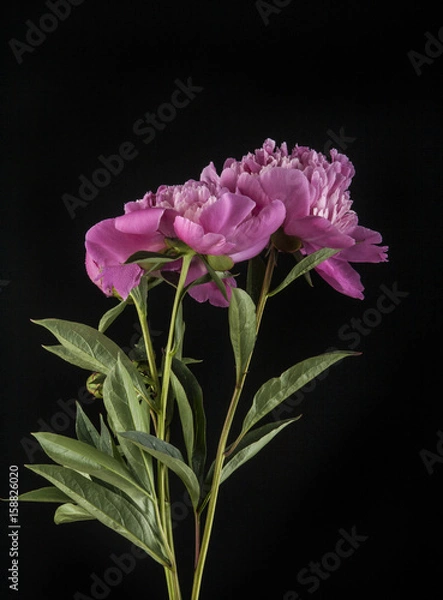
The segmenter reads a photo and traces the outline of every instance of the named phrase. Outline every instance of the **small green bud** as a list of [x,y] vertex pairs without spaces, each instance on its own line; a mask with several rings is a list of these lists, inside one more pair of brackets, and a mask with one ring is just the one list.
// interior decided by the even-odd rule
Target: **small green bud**
[[292,236],[288,235],[284,232],[283,228],[279,228],[271,237],[271,240],[276,249],[285,253],[293,253],[298,251],[302,246],[302,242],[300,238],[296,236]]
[[91,374],[88,378],[86,382],[86,387],[89,393],[95,397],[99,399],[103,398],[103,384],[105,379],[105,375],[101,373],[96,372]]
[[233,260],[229,256],[221,255],[207,255],[207,260],[209,264],[214,270],[219,272],[228,271],[233,268],[234,264]]

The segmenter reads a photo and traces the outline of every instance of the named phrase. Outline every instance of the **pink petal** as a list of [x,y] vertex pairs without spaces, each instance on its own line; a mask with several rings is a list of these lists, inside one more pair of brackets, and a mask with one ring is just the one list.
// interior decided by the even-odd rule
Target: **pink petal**
[[194,250],[202,254],[223,254],[228,252],[232,248],[232,244],[227,244],[225,237],[217,233],[207,233],[206,235],[202,226],[178,215],[174,222],[174,229],[177,236],[181,240]]
[[268,196],[265,192],[258,178],[247,173],[242,173],[239,177],[237,183],[237,190],[242,194],[252,199],[256,204],[259,209],[263,208],[269,204],[270,200]]
[[266,207],[256,216],[241,224],[236,233],[236,242],[235,251],[230,253],[231,258],[236,262],[247,260],[257,255],[265,248],[269,241],[271,236],[282,224],[286,215],[285,207],[282,202],[276,200]]
[[356,244],[340,253],[340,258],[352,262],[371,262],[369,263],[385,262],[388,260],[387,256],[388,246],[377,246],[382,240],[382,236],[378,232],[359,226],[352,231],[352,237],[356,240]]
[[165,210],[164,208],[150,208],[148,209],[132,211],[115,219],[115,227],[117,230],[127,234],[144,235],[148,236],[157,233],[161,218]]
[[213,203],[208,205],[201,214],[199,219],[200,223],[205,230],[214,233],[221,233],[225,238],[245,219],[250,215],[255,206],[255,202],[248,197],[228,192],[223,194]]
[[304,217],[308,215],[312,199],[312,192],[310,184],[306,176],[299,170],[280,167],[276,167],[261,174],[259,178],[265,192],[271,200],[280,200],[285,203],[287,214],[287,222]]
[[284,226],[284,230],[286,234],[299,237],[302,241],[322,247],[339,248],[347,248],[355,244],[354,239],[350,236],[342,233],[328,220],[322,217],[316,216],[308,216],[298,220],[291,221],[286,219]]
[[364,288],[361,282],[359,274],[346,262],[337,258],[332,257],[319,265],[316,270],[322,277],[327,282],[336,290],[348,296],[359,299],[363,299],[364,297],[363,292]]
[[101,266],[113,266],[124,263],[129,256],[139,250],[144,250],[157,251],[164,247],[163,237],[159,234],[152,236],[151,240],[147,240],[146,235],[129,235],[120,231],[115,228],[115,219],[107,219],[96,224],[86,233],[85,245],[93,260]]

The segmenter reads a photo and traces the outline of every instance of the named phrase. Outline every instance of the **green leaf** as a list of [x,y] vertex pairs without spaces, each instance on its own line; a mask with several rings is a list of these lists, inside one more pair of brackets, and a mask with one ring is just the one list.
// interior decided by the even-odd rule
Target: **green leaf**
[[221,483],[225,481],[230,475],[242,465],[253,457],[264,447],[281,431],[288,425],[298,420],[302,416],[300,415],[294,418],[267,424],[246,434],[239,445],[236,450],[222,469],[221,479]]
[[181,359],[183,352],[183,347],[185,331],[186,328],[183,316],[183,305],[184,304],[180,303],[177,311],[177,315],[175,323],[174,344],[173,352],[175,357],[176,356]]
[[167,263],[177,260],[177,257],[171,257],[164,254],[148,251],[138,251],[133,254],[126,260],[124,264],[137,264],[143,268]]
[[79,473],[68,468],[55,465],[25,465],[32,471],[44,477],[64,493],[74,502],[102,523],[144,550],[158,562],[167,567],[171,566],[164,541],[156,523],[149,512],[143,512],[128,500],[90,480]]
[[266,268],[266,266],[262,258],[258,255],[248,261],[247,277],[246,290],[249,295],[255,304],[257,304],[259,299],[264,279]]
[[103,419],[102,415],[100,415],[100,427],[101,425],[100,434],[100,439],[98,449],[102,452],[114,458],[118,455],[118,452],[115,445],[109,430]]
[[[118,360],[106,379],[103,388],[103,401],[108,414],[108,420],[112,425],[114,433],[134,430],[149,433],[149,416],[146,402],[140,404],[132,385],[130,376],[123,362]],[[119,437],[120,446],[138,480],[148,491],[153,492],[153,478],[152,459],[138,448]]]
[[296,279],[314,268],[324,261],[341,251],[343,249],[337,249],[323,248],[303,258],[290,272],[286,277],[275,289],[268,293],[268,297],[271,297],[280,292]]
[[183,482],[189,494],[194,509],[197,509],[200,496],[200,486],[196,476],[190,467],[186,464],[180,451],[173,445],[161,440],[154,436],[136,431],[130,432],[121,432],[121,437],[129,440],[172,470]]
[[79,402],[76,402],[76,410],[77,408],[75,427],[76,433],[78,440],[88,444],[98,449],[100,445],[100,436],[98,432],[95,427],[85,413]]
[[110,371],[115,365],[119,357],[131,376],[132,385],[136,388],[137,392],[149,402],[152,400],[147,396],[147,391],[139,373],[130,360],[112,340],[97,330],[89,326],[79,323],[57,319],[46,319],[33,322],[46,328],[58,339],[62,346],[43,346],[48,350],[75,365],[91,371],[96,371],[108,375]]
[[146,503],[151,498],[146,490],[142,489],[122,463],[105,453],[83,442],[60,435],[47,432],[33,433],[47,455],[53,460],[61,465],[89,475],[111,484],[122,491],[142,508],[146,507]]
[[62,492],[57,488],[53,486],[45,487],[39,489],[24,493],[18,496],[18,501],[35,502],[54,503],[58,503],[62,504],[69,501],[70,499],[67,495]]
[[252,405],[244,420],[242,430],[243,433],[249,430],[260,420],[269,413],[282,402],[324,371],[337,362],[348,356],[353,356],[359,353],[347,351],[327,353],[307,359],[295,365],[287,370],[279,377],[274,378],[265,383],[254,396]]
[[124,310],[128,303],[128,299],[121,301],[115,306],[106,312],[102,317],[99,323],[98,328],[98,332],[104,333],[108,328],[117,318]]
[[222,279],[217,272],[211,265],[208,261],[205,256],[199,255],[205,266],[212,280],[216,285],[219,290],[227,301],[229,300],[227,294],[226,287]]
[[228,271],[232,269],[234,265],[234,262],[231,257],[222,255],[205,255],[208,262],[214,270],[223,272],[224,271]]
[[[202,481],[204,473],[206,458],[206,419],[203,401],[203,391],[197,379],[190,369],[186,366],[185,362],[174,358],[172,364],[172,371],[173,375],[172,382],[178,382],[179,386],[177,398],[185,442],[188,454],[189,464],[196,474],[199,481]],[[184,413],[182,419],[182,409]]]
[[191,407],[184,388],[180,381],[175,374],[171,371],[171,385],[177,402],[184,440],[188,458],[188,464],[192,466],[192,457],[194,449],[194,419]]
[[131,290],[130,295],[136,305],[146,318],[147,314],[147,299],[149,282],[147,277],[143,276],[140,281],[139,285]]
[[81,521],[92,520],[96,520],[96,517],[92,516],[88,511],[77,505],[70,503],[66,503],[56,509],[54,516],[54,521],[56,525],[70,523]]
[[229,308],[229,316],[230,338],[234,352],[236,368],[236,380],[237,384],[240,382],[247,368],[254,346],[256,338],[256,330],[257,326],[255,305],[249,295],[243,290],[239,288],[233,288],[231,300]]

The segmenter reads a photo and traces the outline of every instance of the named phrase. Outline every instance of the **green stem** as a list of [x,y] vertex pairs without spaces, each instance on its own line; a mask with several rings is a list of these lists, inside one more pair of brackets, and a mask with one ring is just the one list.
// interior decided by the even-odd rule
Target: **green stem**
[[154,388],[155,394],[158,394],[160,387],[158,372],[156,364],[154,348],[153,349],[152,339],[149,330],[147,318],[147,314],[139,304],[139,303],[134,300],[143,336],[143,338],[147,354],[147,358],[151,375],[154,381]]
[[[185,286],[186,279],[193,256],[191,255],[185,255],[180,273],[180,278],[177,287],[172,310],[168,338],[164,356],[164,361],[162,375],[162,380],[161,393],[157,426],[157,437],[162,440],[166,440],[168,433],[166,429],[167,406],[174,348],[176,322],[179,310],[183,297],[183,290]],[[166,530],[169,545],[174,556],[174,564],[172,569],[166,571],[166,575],[170,600],[181,600],[181,595],[177,569],[175,561],[175,554],[170,507],[169,488],[167,473],[167,467],[160,463],[158,466],[158,495],[160,507],[160,516],[163,528]]]
[[[236,384],[222,430],[218,446],[214,467],[213,477],[203,536],[197,563],[195,570],[191,600],[199,600],[203,573],[207,556],[214,520],[220,485],[222,470],[225,458],[227,443],[229,434],[243,389],[252,357],[253,353],[252,351],[247,362],[242,376]],[[260,296],[257,306],[256,317],[257,315],[257,335],[260,326],[270,287],[273,272],[276,262],[276,252],[273,246],[271,247]]]

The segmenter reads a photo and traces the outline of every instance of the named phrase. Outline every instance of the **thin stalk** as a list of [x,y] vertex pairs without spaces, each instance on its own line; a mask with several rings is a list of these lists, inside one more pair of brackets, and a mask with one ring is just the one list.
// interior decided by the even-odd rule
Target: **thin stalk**
[[195,552],[194,567],[196,570],[198,562],[200,553],[200,546],[201,542],[200,537],[200,513],[196,511],[194,512],[195,526]]
[[[157,437],[162,440],[166,440],[168,433],[166,429],[166,425],[167,405],[174,348],[175,329],[178,313],[183,296],[183,291],[192,258],[192,255],[185,255],[180,273],[180,278],[177,287],[172,310],[168,338],[164,358],[160,403],[157,424]],[[168,542],[174,557],[174,563],[171,570],[165,570],[170,600],[181,600],[181,595],[177,567],[175,560],[175,553],[172,528],[172,524],[170,508],[169,485],[167,474],[167,467],[161,463],[158,466],[158,493],[161,523],[167,534]]]
[[[197,563],[195,570],[191,600],[198,600],[200,595],[203,572],[207,556],[214,520],[220,485],[222,470],[225,458],[228,437],[245,383],[253,353],[252,351],[245,366],[244,373],[236,385],[231,400],[222,430],[217,450],[210,496],[206,518],[203,536]],[[257,334],[260,326],[270,287],[273,272],[276,262],[276,252],[273,246],[271,247],[260,296],[257,305],[256,316],[257,314]]]
[[154,381],[154,390],[157,395],[159,393],[160,387],[158,372],[156,364],[154,348],[153,349],[152,339],[149,330],[147,318],[147,315],[140,305],[134,299],[134,302],[137,312],[143,336],[143,338],[147,354],[147,358],[151,375]]

